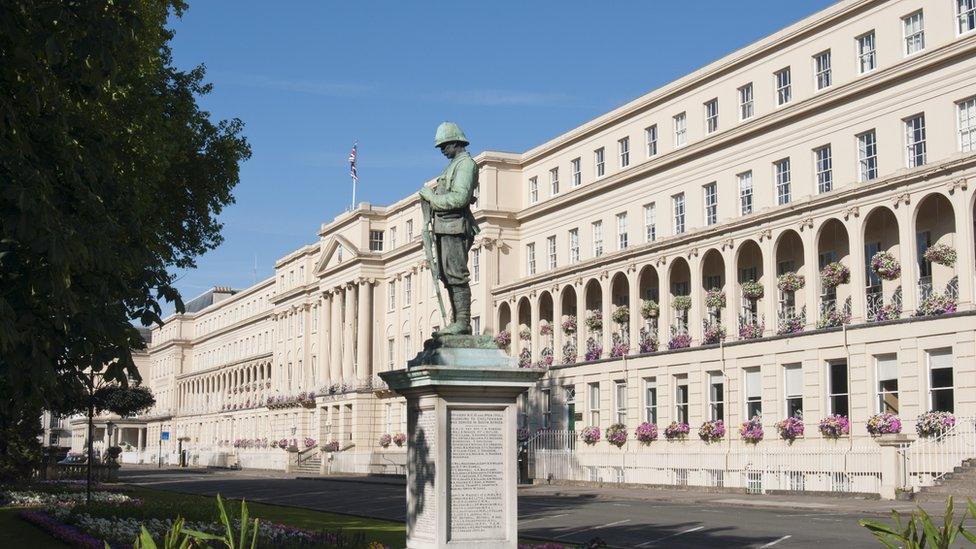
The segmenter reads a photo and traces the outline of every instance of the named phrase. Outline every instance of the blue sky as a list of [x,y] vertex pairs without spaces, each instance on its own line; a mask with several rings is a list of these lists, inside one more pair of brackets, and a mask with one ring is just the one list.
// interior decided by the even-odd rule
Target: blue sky
[[353,140],[359,140],[359,200],[383,205],[401,198],[441,171],[445,161],[432,145],[433,132],[440,120],[458,121],[472,142],[471,150],[524,151],[834,3],[826,0],[656,1],[574,2],[317,2],[197,1],[180,20],[172,20],[174,62],[182,69],[205,63],[213,90],[201,103],[215,118],[242,118],[254,155],[243,166],[234,204],[222,213],[225,243],[199,259],[197,269],[179,273],[178,287],[186,300],[217,284],[241,288],[272,274],[274,260],[315,239],[319,226],[350,206],[351,190],[347,159]]

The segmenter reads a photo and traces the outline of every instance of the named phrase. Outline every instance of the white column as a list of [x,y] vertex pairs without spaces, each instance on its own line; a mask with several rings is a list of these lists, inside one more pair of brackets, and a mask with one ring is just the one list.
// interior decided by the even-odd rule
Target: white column
[[342,323],[341,319],[342,315],[342,301],[343,295],[340,289],[334,289],[331,291],[330,346],[331,355],[329,367],[330,384],[342,383],[342,373],[341,364],[342,356],[341,352],[342,344],[342,338],[341,331]]
[[957,310],[972,310],[974,301],[973,288],[973,259],[972,254],[974,249],[973,232],[973,224],[968,196],[970,196],[965,187],[959,186],[952,193],[952,203],[954,211],[955,231],[954,247],[957,251],[956,274],[958,278],[958,295]]
[[324,291],[321,306],[322,319],[319,328],[321,349],[319,353],[321,365],[319,375],[321,378],[323,386],[329,386],[333,382],[331,378],[329,366],[331,359],[331,345],[332,297],[330,293]]
[[692,302],[688,320],[688,332],[691,337],[700,344],[703,342],[703,337],[702,320],[705,316],[704,294],[701,270],[702,266],[700,256],[693,253],[691,253],[688,261],[689,269],[689,286]]
[[726,296],[726,308],[722,315],[724,324],[728,333],[729,339],[737,339],[739,327],[739,315],[741,312],[741,301],[738,294],[737,272],[735,251],[730,243],[728,246],[724,245],[721,252],[724,265],[724,289]]
[[577,318],[577,330],[576,334],[577,342],[576,346],[577,350],[578,359],[584,356],[586,351],[587,335],[587,330],[585,325],[586,313],[586,304],[584,292],[585,286],[585,282],[574,286],[577,302],[576,314]]
[[900,260],[902,269],[899,281],[902,292],[902,318],[913,315],[916,307],[918,290],[918,262],[916,258],[916,234],[912,221],[911,208],[915,205],[903,204],[896,211],[896,218],[898,223],[899,251]]
[[629,345],[631,354],[635,354],[639,352],[640,331],[643,320],[640,313],[641,311],[642,300],[639,289],[639,268],[635,266],[627,273],[628,285],[628,306],[630,314],[629,329]]
[[533,364],[540,360],[541,353],[540,350],[540,336],[539,332],[540,320],[540,314],[539,297],[535,292],[531,292],[529,297],[530,301],[530,325],[529,327],[531,335],[531,360]]
[[351,284],[346,286],[344,291],[345,295],[345,314],[343,322],[344,332],[344,339],[342,355],[342,373],[343,383],[354,383],[355,373],[354,369],[355,347],[354,331],[355,325],[354,319],[357,311],[356,306],[356,287]]
[[357,336],[357,368],[356,377],[363,382],[367,380],[372,376],[371,360],[373,344],[371,331],[372,321],[372,284],[368,281],[361,281],[358,287],[359,297],[358,301]]
[[816,231],[811,227],[805,227],[801,234],[801,239],[803,246],[804,270],[799,274],[805,277],[805,285],[802,290],[804,297],[804,304],[806,308],[806,329],[814,329],[819,321],[820,317],[820,308],[818,292],[819,282],[819,263],[817,250]]
[[[867,317],[866,302],[866,291],[867,283],[865,269],[865,255],[863,235],[863,223],[861,217],[851,215],[846,225],[848,236],[849,248],[850,292],[852,307],[852,323],[857,324],[865,321]],[[840,295],[838,295],[838,309],[844,305],[840,300]]]
[[562,349],[564,338],[562,330],[562,315],[563,317],[562,305],[561,286],[555,288],[552,293],[553,305],[553,316],[552,321],[553,337],[552,341],[553,361],[554,365],[562,363]]
[[600,281],[602,302],[601,303],[603,331],[602,336],[603,357],[609,357],[611,349],[611,336],[613,324],[611,317],[613,311],[612,296],[611,294],[612,288],[610,275]]
[[670,266],[663,262],[658,263],[659,299],[658,336],[659,348],[666,350],[671,337],[671,328],[674,316],[674,312],[671,303],[672,299],[670,277]]
[[776,271],[776,257],[773,237],[769,234],[760,245],[762,255],[763,285],[763,305],[760,312],[765,316],[765,335],[774,334],[778,331],[778,323]]

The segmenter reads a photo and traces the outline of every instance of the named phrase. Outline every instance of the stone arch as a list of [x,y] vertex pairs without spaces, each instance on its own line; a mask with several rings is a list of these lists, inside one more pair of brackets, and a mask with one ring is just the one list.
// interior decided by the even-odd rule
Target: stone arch
[[734,286],[735,289],[733,299],[737,299],[741,304],[741,314],[740,323],[749,324],[760,322],[760,313],[762,300],[768,297],[764,295],[760,298],[748,297],[743,291],[742,284],[748,282],[757,282],[766,287],[763,256],[761,248],[755,240],[747,239],[740,244],[736,252],[736,272],[737,282]]
[[864,258],[866,265],[852,267],[865,269],[867,273],[864,289],[859,289],[866,293],[866,316],[869,321],[884,318],[883,308],[887,303],[900,311],[901,277],[891,280],[885,280],[878,276],[870,266],[873,258],[878,252],[889,252],[901,265],[902,277],[906,268],[912,269],[901,256],[899,234],[899,227],[897,217],[891,209],[885,206],[877,206],[870,211],[865,218],[862,235],[864,246]]
[[603,291],[598,279],[589,279],[584,286],[584,301],[586,309],[584,316],[581,320],[585,324],[587,318],[594,315],[601,315],[604,325],[607,320],[603,314],[602,307],[602,297]]
[[[780,234],[774,244],[774,254],[777,277],[788,273],[794,273],[802,276],[805,271],[805,258],[804,243],[798,232],[792,229],[787,229]],[[777,278],[776,291],[778,317],[780,321],[791,318],[806,310],[805,295],[802,290],[790,291],[779,290]]]
[[[713,248],[708,250],[703,254],[701,262],[701,289],[703,297],[709,292],[715,290],[723,292],[728,296],[727,283],[725,273],[726,268],[724,258],[719,250]],[[719,307],[709,307],[705,302],[704,307],[710,323],[722,322],[722,316],[723,308]]]
[[927,261],[924,256],[927,249],[936,244],[943,244],[955,249],[959,247],[956,240],[955,213],[951,201],[942,193],[934,192],[927,195],[919,201],[913,213],[914,232],[916,239],[914,248],[915,256],[912,267],[913,280],[917,283],[919,303],[933,293],[947,291],[952,295],[958,294],[958,283],[955,266],[950,267]]
[[511,308],[508,301],[503,301],[498,305],[497,316],[497,332],[506,331],[512,334],[512,325],[511,327],[512,315]]

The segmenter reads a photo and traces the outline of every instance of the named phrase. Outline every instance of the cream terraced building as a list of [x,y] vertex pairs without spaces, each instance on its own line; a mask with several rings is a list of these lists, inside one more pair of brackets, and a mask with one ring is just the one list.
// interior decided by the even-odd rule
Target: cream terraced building
[[[620,449],[564,442],[591,479],[631,479],[630,467],[609,467],[601,459],[645,460],[712,452],[845,452],[861,447],[866,476],[875,458],[864,423],[873,413],[896,412],[912,434],[916,415],[935,409],[976,417],[974,184],[976,165],[976,6],[972,0],[843,1],[521,154],[489,151],[477,154],[480,187],[474,211],[482,229],[471,253],[473,325],[478,332],[512,334],[510,354],[525,363],[552,364],[540,384],[523,398],[522,427],[571,432],[623,422],[631,439]],[[317,240],[276,261],[274,276],[242,291],[216,287],[153,331],[147,379],[158,397],[158,408],[144,418],[151,443],[164,431],[172,433],[166,452],[175,453],[179,440],[195,463],[265,468],[299,467],[297,456],[323,470],[402,471],[405,448],[379,446],[380,435],[405,432],[405,404],[385,390],[376,373],[405,366],[440,322],[420,239],[421,213],[414,193],[387,207],[362,204],[321,226]],[[691,425],[688,442],[637,445],[632,430],[644,420],[663,428],[675,420]],[[852,432],[840,442],[822,438],[816,425],[830,413],[849,416]],[[775,422],[793,415],[804,417],[805,435],[791,445],[777,438]],[[700,444],[694,433],[702,422],[722,419],[729,432],[718,444]],[[759,415],[766,434],[761,444],[746,446],[737,433],[740,422]],[[847,268],[850,277],[834,288],[822,284],[821,269],[836,262]],[[297,454],[263,446],[266,440],[294,439],[302,450],[307,436],[312,449]],[[947,245],[958,258],[931,263],[924,253],[938,243]],[[955,312],[932,314],[945,300],[955,302]],[[664,483],[696,482],[671,471]],[[656,318],[640,314],[650,300],[658,306]],[[579,319],[575,334],[562,329],[569,317]],[[870,265],[874,257],[887,260],[881,275]],[[595,314],[602,318],[602,330],[588,328]],[[336,440],[339,452],[318,450]],[[793,272],[793,286],[777,284]]]

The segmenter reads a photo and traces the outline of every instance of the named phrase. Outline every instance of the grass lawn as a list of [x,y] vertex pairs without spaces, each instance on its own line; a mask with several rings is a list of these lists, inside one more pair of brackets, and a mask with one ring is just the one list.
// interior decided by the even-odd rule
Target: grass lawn
[[0,508],[0,547],[11,548],[29,547],[33,549],[67,549],[68,546],[55,539],[33,525],[20,519],[16,515],[22,509],[16,508]]

